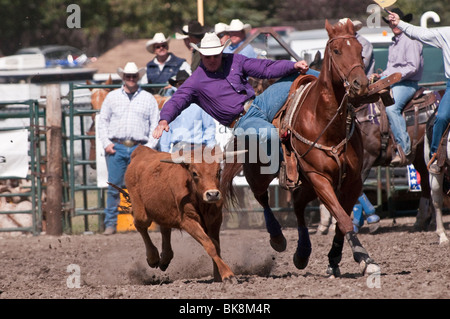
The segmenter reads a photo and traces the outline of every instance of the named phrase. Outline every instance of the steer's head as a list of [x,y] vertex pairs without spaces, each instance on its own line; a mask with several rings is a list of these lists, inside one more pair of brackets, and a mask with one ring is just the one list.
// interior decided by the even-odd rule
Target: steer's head
[[199,146],[195,147],[182,149],[172,154],[171,158],[160,160],[163,162],[182,165],[189,173],[191,180],[190,186],[195,194],[205,203],[218,203],[222,201],[222,195],[219,189],[221,169],[221,163],[225,156],[233,156],[228,153],[223,153],[218,146],[214,148],[210,148],[203,146]]

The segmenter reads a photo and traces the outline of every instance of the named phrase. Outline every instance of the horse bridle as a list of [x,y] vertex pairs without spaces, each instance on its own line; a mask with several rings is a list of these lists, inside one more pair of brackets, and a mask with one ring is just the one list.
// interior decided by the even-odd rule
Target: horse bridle
[[348,80],[348,78],[351,73],[355,68],[360,67],[361,67],[364,72],[364,67],[363,63],[356,63],[351,66],[349,71],[348,72],[346,76],[339,67],[339,66],[334,59],[331,50],[331,43],[336,40],[347,39],[353,39],[357,40],[355,35],[345,35],[343,36],[339,36],[328,40],[326,47],[327,47],[329,59],[329,71],[331,71],[332,64],[343,82],[347,93],[349,92],[350,84]]

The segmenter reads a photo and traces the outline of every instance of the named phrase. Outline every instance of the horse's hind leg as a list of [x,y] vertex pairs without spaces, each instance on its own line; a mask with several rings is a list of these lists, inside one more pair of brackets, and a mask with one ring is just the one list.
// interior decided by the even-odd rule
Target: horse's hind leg
[[270,244],[273,249],[278,252],[283,252],[287,246],[287,242],[282,232],[281,226],[278,221],[275,217],[272,210],[269,205],[269,201],[268,190],[259,195],[255,195],[255,197],[262,206],[264,211],[264,219],[265,217],[266,228],[270,235]]
[[299,269],[304,269],[308,265],[309,259],[312,249],[309,234],[308,228],[305,222],[304,213],[305,208],[308,203],[316,197],[313,189],[306,186],[302,186],[302,187],[295,189],[293,194],[294,198],[294,205],[295,213],[297,218],[298,230],[298,239],[297,248],[293,258],[294,265]]

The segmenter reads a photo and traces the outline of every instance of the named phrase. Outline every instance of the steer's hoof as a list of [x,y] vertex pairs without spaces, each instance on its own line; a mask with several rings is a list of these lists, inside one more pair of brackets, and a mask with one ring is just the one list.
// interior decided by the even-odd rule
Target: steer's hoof
[[159,265],[159,260],[156,260],[156,262],[153,262],[148,259],[147,260],[148,265],[152,268],[157,268]]
[[286,238],[285,238],[283,234],[281,234],[277,236],[270,237],[270,244],[273,249],[278,252],[282,252],[286,250],[287,244]]

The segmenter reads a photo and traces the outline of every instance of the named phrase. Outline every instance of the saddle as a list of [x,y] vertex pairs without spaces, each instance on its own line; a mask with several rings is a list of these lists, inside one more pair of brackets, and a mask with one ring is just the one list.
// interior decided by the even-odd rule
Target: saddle
[[[419,136],[419,125],[426,123],[436,110],[436,97],[434,93],[430,93],[424,94],[425,88],[419,88],[402,112],[403,117],[405,118],[407,127],[413,127],[413,133],[411,137],[411,155],[407,158],[401,148],[396,143],[391,131],[383,100],[379,100],[375,103],[364,105],[357,109],[357,115],[356,115],[358,122],[369,122],[380,126],[381,145],[380,154],[380,161],[385,162],[387,159],[387,149],[390,138],[393,142],[394,151],[396,150],[399,154],[401,158],[400,166],[405,166],[411,163],[412,160],[416,151],[417,146],[421,141],[424,136]],[[368,108],[368,112],[365,115],[359,112],[363,108]]]
[[317,79],[315,76],[309,75],[300,75],[294,81],[290,89],[288,97],[285,103],[275,116],[272,123],[275,127],[279,129],[279,132],[283,154],[283,158],[281,162],[279,177],[279,185],[283,188],[289,190],[297,187],[301,185],[301,183],[297,158],[293,149],[291,142],[291,133],[289,129],[296,111],[301,105],[311,86]]

